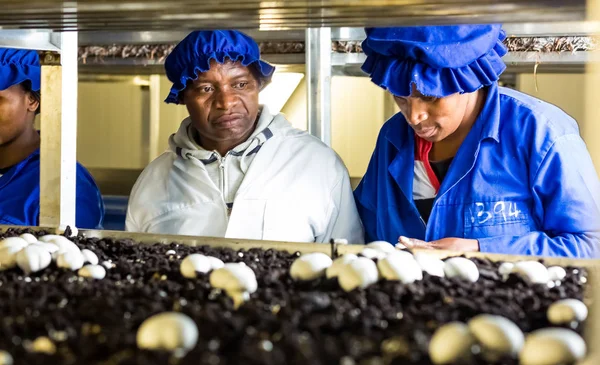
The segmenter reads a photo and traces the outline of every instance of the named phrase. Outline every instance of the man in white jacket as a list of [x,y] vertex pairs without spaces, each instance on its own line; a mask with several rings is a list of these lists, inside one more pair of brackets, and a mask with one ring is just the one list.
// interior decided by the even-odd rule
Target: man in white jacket
[[363,243],[363,229],[356,208],[346,168],[335,152],[306,132],[294,129],[282,114],[274,115],[258,103],[258,92],[271,81],[274,67],[260,59],[258,45],[249,37],[239,31],[204,31],[191,33],[174,49],[165,62],[166,75],[174,83],[166,103],[186,104],[190,116],[183,121],[178,131],[170,137],[168,150],[151,163],[143,172],[136,183],[131,194],[126,223],[127,231],[300,242],[326,242],[333,238],[346,238],[352,243]]

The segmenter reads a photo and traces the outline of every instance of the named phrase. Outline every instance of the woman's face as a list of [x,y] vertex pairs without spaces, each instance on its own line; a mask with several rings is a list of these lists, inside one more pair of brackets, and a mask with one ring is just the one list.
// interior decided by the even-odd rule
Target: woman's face
[[33,122],[35,117],[35,113],[39,106],[39,102],[28,92],[20,85],[16,84],[4,90],[0,90],[0,146],[6,145],[17,139],[29,129],[33,128]]
[[469,111],[470,102],[472,95],[456,93],[446,97],[441,98],[429,97],[422,94],[413,86],[412,94],[408,97],[404,97],[394,96],[396,102],[407,122],[414,130],[419,137],[433,143],[440,142],[458,130]]

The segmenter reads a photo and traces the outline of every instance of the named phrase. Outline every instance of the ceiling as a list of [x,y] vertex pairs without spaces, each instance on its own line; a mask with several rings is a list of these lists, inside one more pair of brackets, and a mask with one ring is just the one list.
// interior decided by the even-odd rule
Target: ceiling
[[178,30],[228,28],[267,30],[294,29],[325,26],[330,27],[348,26],[352,27],[394,25],[440,24],[486,22],[579,21],[585,19],[585,0],[435,0],[292,0],[267,1],[249,0],[221,0],[217,1],[189,0],[172,1],[164,0],[87,0],[69,1],[47,0],[3,0],[0,15],[0,28],[5,29],[38,29],[91,31]]

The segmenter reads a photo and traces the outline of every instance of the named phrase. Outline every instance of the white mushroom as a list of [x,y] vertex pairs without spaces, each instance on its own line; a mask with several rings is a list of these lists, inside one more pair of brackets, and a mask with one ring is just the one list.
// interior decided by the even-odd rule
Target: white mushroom
[[164,253],[168,256],[176,255],[176,251],[174,250],[169,250]]
[[499,274],[503,277],[504,280],[506,280],[510,274],[511,273],[512,273],[514,267],[514,263],[510,262],[504,262],[499,266],[498,270]]
[[25,233],[18,236],[23,239],[28,243],[31,244],[38,242],[37,238],[33,235],[29,233]]
[[587,351],[585,342],[581,336],[575,332],[568,329],[560,328],[545,328],[530,333],[527,337],[523,348],[520,354],[520,364],[525,365],[549,365],[572,364],[579,360],[583,359]]
[[372,260],[364,257],[359,257],[356,259],[351,261],[342,267],[342,269],[338,275],[338,282],[341,288],[347,292],[349,292],[357,288],[365,288],[377,282],[379,278],[377,267]]
[[437,329],[430,341],[429,348],[429,355],[432,362],[437,365],[443,365],[459,363],[463,360],[468,359],[471,354],[471,348],[476,341],[465,324],[458,322],[451,322]]
[[566,276],[566,271],[563,267],[557,266],[553,266],[546,269],[548,270],[549,278],[550,281],[562,281]]
[[88,249],[84,249],[82,250],[81,251],[81,255],[82,254],[84,258],[84,262],[88,262],[89,263],[92,265],[98,265],[99,261],[99,260],[96,254],[92,251]]
[[80,252],[78,246],[67,238],[63,236],[57,235],[46,235],[39,238],[39,241],[54,244],[59,247],[59,251],[68,251],[70,250]]
[[79,276],[101,280],[102,279],[106,276],[106,269],[101,265],[86,265],[79,269],[78,274]]
[[575,321],[577,322],[581,322],[585,321],[588,315],[588,308],[582,301],[575,299],[563,299],[565,300],[560,300],[554,303],[548,308],[547,315],[549,322],[556,325],[567,324]]
[[224,262],[221,260],[215,257],[209,256],[207,256],[211,266],[211,270],[215,270],[224,267]]
[[41,248],[43,249],[52,255],[53,254],[59,251],[60,249],[56,244],[45,242],[39,241],[37,242],[32,244],[32,246],[36,246]]
[[18,247],[23,248],[30,244],[29,243],[28,241],[20,237],[9,237],[2,239],[0,242],[0,249],[2,249],[6,247]]
[[365,258],[371,259],[371,260],[375,259],[379,260],[382,259],[388,255],[388,253],[384,251],[372,248],[367,247],[362,250],[360,254]]
[[66,251],[59,251],[57,255],[56,263],[59,268],[63,268],[68,269],[73,271],[78,270],[83,267],[84,261],[83,256],[79,250],[76,251],[72,250],[68,250]]
[[345,255],[339,257],[334,260],[331,266],[327,268],[326,273],[327,278],[333,278],[338,277],[339,274],[344,266],[350,262],[357,259],[358,258],[356,255],[352,254],[343,254]]
[[390,253],[396,251],[396,248],[390,243],[386,241],[375,241],[368,243],[365,248],[369,248],[385,252],[386,253]]
[[444,277],[445,275],[444,270],[445,262],[436,257],[431,255],[424,252],[418,252],[414,254],[414,258],[417,262],[423,271],[427,273],[432,276]]
[[152,316],[144,321],[138,329],[136,338],[138,348],[150,350],[177,351],[187,352],[195,347],[198,339],[198,329],[196,323],[190,318],[184,314],[176,312],[167,312]]
[[16,260],[17,253],[29,245],[25,240],[18,237],[11,237],[0,241],[0,270],[9,269],[15,267],[17,263]]
[[258,286],[255,274],[252,269],[242,263],[228,263],[223,265],[225,267],[212,271],[210,278],[210,283],[212,287],[222,289],[231,297],[234,302],[234,306],[237,310],[241,304],[249,299],[249,294],[254,293],[257,289]]
[[294,261],[290,268],[290,276],[295,280],[304,281],[308,281],[316,279],[325,275],[326,269],[332,265],[332,259],[326,254],[317,252],[315,253],[304,254]]
[[485,353],[490,360],[494,360],[505,355],[516,356],[523,347],[524,339],[523,333],[517,325],[505,317],[494,315],[482,314],[471,319],[468,324],[469,329],[484,349]]
[[548,269],[541,263],[537,261],[523,261],[521,262],[517,262],[513,268],[512,272],[517,274],[527,281],[534,284],[546,284],[549,280],[549,276]]
[[50,253],[41,247],[34,245],[29,245],[16,254],[16,259],[17,265],[28,275],[33,272],[37,272],[46,268],[49,266],[52,260]]
[[382,277],[391,281],[400,281],[405,284],[408,284],[418,280],[422,280],[423,276],[421,267],[410,252],[397,251],[388,255],[384,258],[378,261],[377,266]]
[[55,353],[56,351],[56,346],[48,337],[42,336],[34,340],[31,345],[31,351],[39,353],[43,353],[51,355]]
[[479,277],[479,271],[475,263],[467,258],[459,257],[453,257],[445,260],[444,272],[447,278],[458,278],[462,280],[473,282],[477,281]]
[[112,269],[114,266],[112,262],[110,261],[104,261],[100,264],[104,267],[108,270],[108,269]]
[[5,351],[1,350],[0,351],[0,365],[13,365],[14,362],[11,354]]
[[[219,267],[219,261],[222,264],[222,261],[215,258],[211,258],[207,256],[200,254],[192,254],[185,257],[180,266],[180,271],[183,276],[187,278],[196,278],[197,273],[201,273],[205,274]],[[218,260],[218,262],[214,260]]]

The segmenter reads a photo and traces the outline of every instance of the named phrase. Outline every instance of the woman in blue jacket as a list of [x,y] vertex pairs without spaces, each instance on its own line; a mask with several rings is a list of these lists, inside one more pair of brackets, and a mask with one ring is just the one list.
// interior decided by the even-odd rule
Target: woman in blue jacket
[[599,255],[600,219],[600,183],[585,144],[580,137],[576,121],[557,107],[516,91],[499,87],[497,81],[505,66],[501,58],[507,52],[502,42],[506,36],[499,25],[469,25],[368,29],[363,49],[367,56],[363,67],[374,83],[392,92],[400,109],[382,128],[366,174],[355,192],[356,202],[365,228],[367,241],[384,240],[413,247],[512,254],[581,257],[595,257]]
[[[40,106],[40,87],[41,69],[37,52],[0,48],[0,224],[13,225],[39,225],[40,173],[40,135],[34,128],[34,120]],[[92,177],[79,163],[77,169],[76,194],[76,226],[80,228],[101,228],[104,211],[101,195]]]

